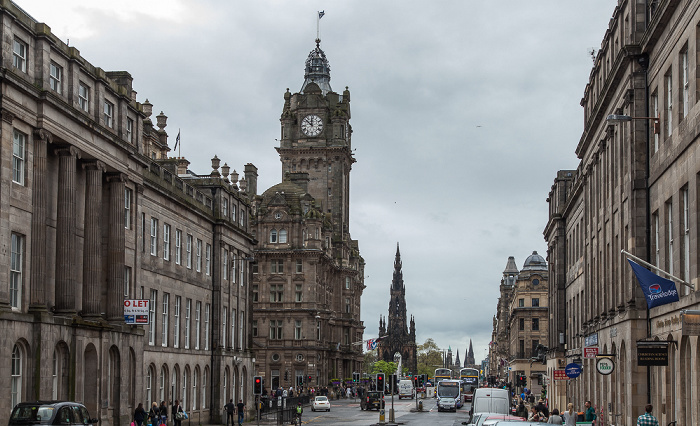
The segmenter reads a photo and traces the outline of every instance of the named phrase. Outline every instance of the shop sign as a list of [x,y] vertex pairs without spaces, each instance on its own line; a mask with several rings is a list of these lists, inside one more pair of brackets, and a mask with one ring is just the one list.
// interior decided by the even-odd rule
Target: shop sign
[[637,366],[668,366],[668,346],[664,344],[658,345],[638,345],[637,350]]
[[592,347],[584,347],[583,350],[584,354],[584,358],[595,358],[598,354],[600,349],[596,346]]
[[681,317],[682,323],[682,335],[695,336],[700,336],[700,314],[695,314],[682,313]]
[[569,380],[569,376],[567,376],[566,371],[567,370],[553,370],[554,381],[555,380]]
[[598,344],[598,335],[597,333],[593,333],[585,337],[585,345],[586,347],[593,346],[597,346]]
[[131,324],[146,325],[150,323],[150,300],[124,300],[124,318],[126,324]]
[[582,371],[582,367],[579,365],[575,363],[571,363],[566,366],[565,370],[565,374],[570,378],[576,378],[580,375]]
[[611,374],[614,370],[615,366],[614,360],[612,358],[604,357],[599,357],[596,363],[596,369],[599,373],[603,375],[607,375]]

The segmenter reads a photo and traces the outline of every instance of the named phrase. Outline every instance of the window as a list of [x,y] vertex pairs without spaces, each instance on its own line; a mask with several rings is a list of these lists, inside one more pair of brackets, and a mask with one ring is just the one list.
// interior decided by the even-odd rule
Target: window
[[197,385],[199,369],[195,369],[193,374],[192,383],[192,411],[195,411],[197,408]]
[[228,279],[228,250],[224,249],[222,257],[222,269],[223,279],[226,280]]
[[126,139],[129,143],[133,143],[133,134],[134,120],[130,118],[127,118],[126,129]]
[[175,246],[175,263],[178,265],[182,264],[181,263],[181,245],[182,231],[178,229],[176,229]]
[[201,272],[202,262],[202,240],[198,239],[197,238],[196,247],[196,270],[197,272]]
[[25,165],[25,156],[26,136],[15,130],[13,132],[13,181],[21,185],[24,185]]
[[146,253],[145,252],[146,243],[145,245],[146,230],[146,222],[145,213],[141,211],[141,230],[142,252]]
[[187,396],[188,380],[188,371],[186,368],[183,372],[182,385],[182,395],[181,393],[182,398],[181,405],[185,411],[187,406],[186,401]]
[[671,70],[669,70],[665,77],[666,87],[666,118],[665,116],[666,123],[666,127],[667,137],[670,137],[672,133],[672,108],[673,102],[672,91],[673,87],[672,82]]
[[660,264],[660,249],[659,240],[660,236],[659,223],[659,216],[658,212],[654,212],[652,216],[653,235],[654,247],[653,249],[655,257],[655,261],[654,265],[659,266]]
[[257,302],[259,300],[258,298],[259,288],[257,284],[253,284],[252,287],[252,296],[253,302]]
[[169,323],[169,293],[163,293],[162,314],[162,341],[161,343],[163,347],[168,347]]
[[[686,185],[681,191],[681,195],[683,206],[683,251],[684,273],[684,280],[690,281],[690,235],[689,198],[688,189]],[[683,294],[687,294],[684,290]],[[683,286],[684,289],[688,287]]]
[[243,342],[244,333],[245,325],[245,311],[241,311],[240,313],[239,324],[238,346],[239,350],[243,349],[244,350],[245,348]]
[[234,253],[232,257],[231,268],[231,281],[234,283],[237,275],[237,257]]
[[539,298],[532,298],[532,307],[537,307],[541,306],[539,304]]
[[297,259],[296,262],[296,267],[295,269],[296,273],[303,273],[303,262],[301,259]]
[[18,403],[21,402],[22,396],[22,354],[18,346],[14,345],[11,362],[11,403],[13,407]]
[[524,300],[525,299],[522,298],[518,299],[518,307],[524,307]]
[[184,345],[185,349],[189,349],[190,345],[190,330],[191,308],[191,299],[186,299],[185,316],[185,324]]
[[176,296],[175,302],[174,313],[174,336],[173,347],[179,348],[180,340],[179,336],[180,330],[180,318],[181,300],[181,296]]
[[533,318],[532,321],[532,330],[535,331],[539,331],[539,318]]
[[23,262],[24,236],[12,232],[11,237],[11,250],[10,285],[10,299],[11,307],[15,309],[20,309],[22,300],[23,276]]
[[302,302],[303,293],[302,292],[302,285],[300,284],[296,284],[295,287],[295,302]]
[[114,115],[114,105],[110,102],[105,100],[104,103],[104,125],[110,128],[113,128],[114,123],[113,119]]
[[222,329],[222,345],[221,343],[222,348],[226,348],[227,325],[228,309],[227,307],[223,307],[222,326],[221,331]]
[[317,340],[321,340],[321,321],[319,320],[317,320],[316,329],[316,336]]
[[235,225],[236,221],[236,205],[232,204],[231,207],[231,220]]
[[271,270],[270,268],[270,273],[273,274],[282,274],[283,272],[283,260],[281,259],[273,259],[270,264]]
[[281,320],[270,320],[270,340],[281,340],[282,338],[282,327],[283,321]]
[[350,298],[345,298],[345,313],[350,313],[351,311],[351,305]]
[[520,318],[519,321],[519,329],[520,331],[524,331],[525,329],[525,320],[524,318]]
[[245,227],[246,221],[246,212],[243,210],[241,210],[239,217],[239,223],[240,227]]
[[163,243],[164,241],[163,248],[163,259],[167,261],[171,260],[170,259],[170,238],[171,226],[168,224],[164,224]]
[[517,358],[525,358],[525,341],[521,339],[520,341],[519,339],[519,350]]
[[62,93],[62,68],[56,64],[52,62],[50,64],[50,73],[49,78],[50,88],[54,91],[60,94]]
[[295,320],[295,325],[294,338],[295,340],[299,340],[303,337],[301,337],[302,327],[302,321],[298,320]]
[[254,337],[258,337],[258,320],[256,319],[254,320],[252,320],[252,336]]
[[270,232],[269,237],[270,235],[269,242],[272,243],[277,243],[277,233],[276,229],[272,229]]
[[673,209],[673,205],[671,201],[666,203],[667,213],[667,236],[668,240],[667,251],[667,269],[669,274],[673,274],[673,267],[674,263],[673,254]]
[[235,333],[236,331],[235,327],[236,323],[236,311],[235,309],[231,309],[231,347],[234,347],[235,343]]
[[16,38],[13,41],[13,66],[23,72],[27,73],[27,53],[28,51],[27,44],[20,40]]
[[157,219],[152,217],[151,219],[150,240],[150,254],[153,256],[157,256],[157,235],[158,221]]
[[285,229],[281,229],[279,232],[279,243],[287,243],[287,232]]
[[206,398],[207,378],[207,371],[206,367],[203,371],[202,376],[202,392],[201,405],[202,407],[206,407]]
[[194,335],[195,343],[195,349],[200,349],[200,338],[201,332],[200,334],[201,310],[201,302],[197,300],[195,311],[195,325],[194,329],[195,337]]
[[284,285],[282,284],[271,284],[270,287],[270,302],[281,302],[283,301],[283,297]]
[[89,108],[89,96],[90,90],[88,86],[81,82],[79,83],[78,100],[79,106],[83,111],[88,112]]
[[[659,102],[658,95],[657,91],[653,91],[655,92],[651,96],[651,105],[653,112],[653,117],[659,117]],[[659,148],[659,128],[658,130],[659,125],[656,121],[652,121],[652,125],[654,126],[653,139],[654,137],[653,150],[654,153],[658,152]]]
[[131,221],[130,222],[131,204],[132,197],[133,191],[129,188],[125,188],[125,204],[124,217],[125,229],[130,229]]
[[682,107],[683,107],[682,115],[685,119],[689,112],[689,81],[688,58],[688,52],[687,47],[681,54],[681,74],[682,81],[681,82],[683,89]]
[[206,305],[205,303],[204,320],[205,325],[204,330],[204,348],[205,350],[209,350],[209,333],[210,309],[210,305],[208,302]]
[[132,273],[131,267],[125,265],[124,270],[124,298],[128,298],[130,294],[131,280],[131,271]]
[[148,334],[148,341],[151,346],[155,344],[155,331],[156,321],[155,321],[157,297],[157,291],[152,289],[151,292],[149,308],[150,320]]
[[350,281],[351,281],[350,277],[346,277],[345,280],[345,289],[350,289]]
[[193,239],[192,235],[188,234],[187,236],[186,247],[186,267],[189,269],[193,268],[192,267],[192,245]]
[[228,215],[228,199],[224,198],[222,198],[221,211],[223,217],[226,218]]
[[345,345],[349,345],[350,343],[350,332],[349,328],[345,328],[344,331],[344,343]]
[[205,272],[208,277],[211,273],[211,246],[210,244],[206,244],[205,251]]

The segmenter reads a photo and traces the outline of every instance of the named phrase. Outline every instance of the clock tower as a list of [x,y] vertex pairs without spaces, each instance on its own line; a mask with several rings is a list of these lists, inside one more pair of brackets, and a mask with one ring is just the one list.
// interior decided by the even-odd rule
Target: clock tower
[[[354,161],[351,148],[350,103],[350,93],[346,86],[342,94],[335,93],[330,86],[330,66],[325,54],[320,47],[320,39],[316,39],[316,47],[309,54],[305,64],[305,76],[300,92],[292,94],[288,89],[284,96],[284,105],[281,117],[281,137],[278,151],[282,165],[282,174],[300,172],[308,174],[308,192],[319,204],[320,211],[329,215],[333,225],[333,242],[326,240],[326,245],[333,245],[333,251],[340,250],[344,252],[348,246],[344,243],[342,248],[334,243],[340,241],[346,242],[349,238],[349,175]],[[345,258],[347,253],[336,253],[339,256]]]

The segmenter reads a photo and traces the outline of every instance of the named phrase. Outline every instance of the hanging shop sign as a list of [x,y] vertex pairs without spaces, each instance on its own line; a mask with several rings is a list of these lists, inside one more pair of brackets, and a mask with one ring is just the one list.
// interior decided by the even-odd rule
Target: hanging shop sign
[[695,336],[700,336],[700,313],[689,313],[681,311],[682,335]]
[[598,333],[593,333],[585,337],[585,346],[588,347],[593,346],[597,346],[598,344]]
[[598,357],[596,364],[596,369],[599,373],[603,375],[607,375],[611,374],[614,370],[615,366],[614,360],[612,358],[604,357]]
[[575,378],[579,377],[582,371],[582,367],[579,365],[575,363],[570,363],[566,366],[565,370],[565,374],[570,378]]
[[595,358],[598,354],[600,349],[596,346],[593,347],[585,347],[583,348],[584,358]]
[[668,366],[668,342],[637,342],[637,366]]
[[563,370],[553,370],[553,376],[555,381],[558,380],[569,380],[569,376],[567,376],[566,371],[566,370],[561,369]]

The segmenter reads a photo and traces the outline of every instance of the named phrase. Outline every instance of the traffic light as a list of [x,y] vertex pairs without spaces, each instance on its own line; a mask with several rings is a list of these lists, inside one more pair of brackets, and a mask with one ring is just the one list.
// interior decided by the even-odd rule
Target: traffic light
[[383,373],[377,373],[376,378],[376,387],[377,391],[379,391],[384,392],[385,388],[385,374]]
[[310,374],[308,377],[307,375],[307,385],[311,383],[312,377]]
[[418,376],[414,376],[413,379],[413,384],[415,388],[418,388],[419,386],[419,378]]
[[360,374],[356,372],[353,372],[353,383],[358,383],[359,381]]
[[418,387],[424,387],[425,383],[425,375],[422,374],[422,375],[417,376],[418,382]]
[[254,395],[262,395],[263,386],[262,377],[260,376],[254,376],[254,385],[253,387]]

